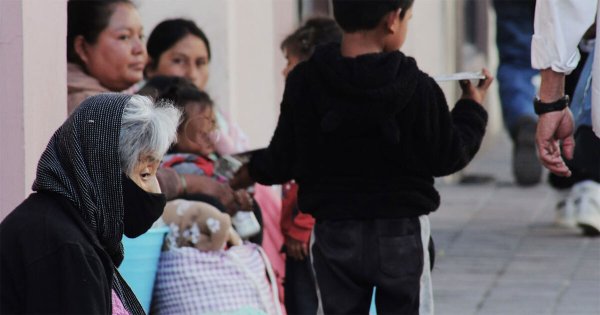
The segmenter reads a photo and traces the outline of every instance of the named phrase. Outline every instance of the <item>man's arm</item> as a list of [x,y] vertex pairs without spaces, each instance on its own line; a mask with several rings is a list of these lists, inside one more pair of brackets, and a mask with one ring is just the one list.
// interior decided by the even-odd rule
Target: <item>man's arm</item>
[[532,40],[532,67],[535,69],[551,69],[559,73],[569,74],[578,64],[580,57],[577,46],[582,37],[588,29],[594,22],[596,15],[597,0],[538,0],[536,4],[534,28],[534,34]]
[[234,189],[243,188],[255,182],[265,185],[281,184],[291,180],[293,176],[292,171],[295,158],[295,144],[294,121],[295,102],[299,99],[299,92],[302,81],[303,65],[301,64],[294,69],[289,75],[287,79],[277,125],[269,145],[266,149],[256,151],[252,156],[249,163],[243,165],[230,182],[230,184]]
[[[577,49],[577,45],[586,31],[593,22],[596,15],[597,1],[561,0],[541,0],[536,3],[535,21],[534,25],[535,31],[532,42],[532,67],[541,70],[542,79],[539,96],[542,103],[551,103],[563,97],[565,74],[569,73],[576,67],[580,57]],[[573,119],[571,111],[567,108],[561,111],[547,113],[540,115],[536,135],[539,156],[543,165],[555,174],[569,177],[571,173],[562,158],[560,147],[561,141],[565,158],[572,158],[574,146],[573,131]]]
[[[574,129],[573,117],[568,107],[560,111],[550,112],[540,115],[536,133],[536,142],[538,149],[539,158],[542,163],[547,169],[556,174],[562,176],[570,176],[571,172],[564,162],[561,153],[561,141],[564,156],[568,159],[572,159],[575,142],[573,137]],[[546,69],[541,71],[542,83],[540,87],[540,100],[545,103],[551,103],[561,98],[564,94],[565,74],[557,72],[551,69]]]

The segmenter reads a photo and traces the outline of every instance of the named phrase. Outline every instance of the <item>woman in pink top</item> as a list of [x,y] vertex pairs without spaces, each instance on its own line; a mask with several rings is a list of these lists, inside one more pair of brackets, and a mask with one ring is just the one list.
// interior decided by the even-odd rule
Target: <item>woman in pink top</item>
[[68,8],[67,60],[68,64],[67,84],[68,88],[68,110],[70,114],[86,97],[104,92],[119,92],[127,89],[136,83],[143,79],[143,70],[147,61],[147,54],[143,39],[143,29],[139,15],[132,2],[128,0],[93,1],[87,0],[69,0]]

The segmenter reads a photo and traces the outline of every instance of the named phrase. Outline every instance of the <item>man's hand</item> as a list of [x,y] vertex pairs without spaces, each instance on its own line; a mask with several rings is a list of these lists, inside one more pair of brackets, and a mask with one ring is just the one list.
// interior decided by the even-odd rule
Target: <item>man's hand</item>
[[[566,108],[559,112],[551,112],[540,115],[538,122],[536,134],[536,142],[538,149],[539,158],[543,165],[553,173],[560,176],[570,176],[571,172],[565,164],[561,154],[560,143],[562,141],[563,156],[568,159],[572,159],[575,144],[573,136],[574,130],[573,116],[569,108]],[[541,71],[540,100],[545,103],[550,103],[559,99],[564,96],[565,84],[565,74],[556,72],[551,69],[545,69]]]
[[[575,144],[573,135],[574,129],[573,117],[569,108],[566,108],[559,112],[551,112],[543,114],[539,117],[536,134],[536,142],[538,149],[538,153],[541,163],[553,173],[560,176],[570,176],[571,172],[564,162],[562,154],[569,160],[573,158],[573,153]],[[561,141],[563,151],[561,155]]]
[[287,256],[297,260],[302,260],[308,256],[308,244],[302,242],[289,237],[285,239],[285,244],[287,251]]

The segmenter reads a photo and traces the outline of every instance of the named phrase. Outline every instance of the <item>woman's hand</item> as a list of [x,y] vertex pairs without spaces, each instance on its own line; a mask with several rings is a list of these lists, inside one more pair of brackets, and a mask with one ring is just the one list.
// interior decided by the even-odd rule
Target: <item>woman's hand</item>
[[238,210],[252,210],[253,208],[253,200],[249,193],[245,190],[244,189],[240,189],[240,190],[235,191],[234,196],[235,201],[238,206]]
[[234,197],[234,192],[228,184],[221,183],[209,177],[200,175],[184,174],[187,185],[187,194],[203,194],[215,197],[228,209],[233,209],[236,205]]
[[477,86],[473,85],[470,80],[463,80],[459,81],[462,90],[462,94],[461,99],[469,99],[474,101],[479,104],[483,104],[487,91],[494,79],[494,78],[491,74],[487,69],[483,68],[482,72],[485,78],[480,80]]

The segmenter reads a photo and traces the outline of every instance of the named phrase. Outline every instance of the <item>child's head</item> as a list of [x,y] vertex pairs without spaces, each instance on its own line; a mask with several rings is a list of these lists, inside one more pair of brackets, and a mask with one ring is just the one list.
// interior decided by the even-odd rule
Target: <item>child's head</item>
[[367,32],[379,29],[384,32],[377,33],[383,43],[384,51],[389,51],[398,50],[403,44],[406,38],[408,22],[412,15],[412,6],[415,0],[333,0],[333,9],[335,19],[345,33]]
[[334,42],[341,43],[342,35],[342,31],[334,20],[326,17],[318,17],[307,20],[301,27],[285,38],[281,45],[281,49],[288,62],[283,71],[283,75],[287,77],[287,74],[299,63],[309,58],[313,53],[316,46]]
[[204,156],[207,156],[215,152],[214,140],[216,129],[216,116],[214,110],[214,103],[207,93],[199,90],[195,85],[188,80],[180,77],[172,77],[158,76],[149,80],[139,93],[152,96],[157,99],[168,99],[172,101],[174,105],[182,110],[183,116],[178,128],[178,139],[173,149],[178,152],[185,153],[191,153]]

